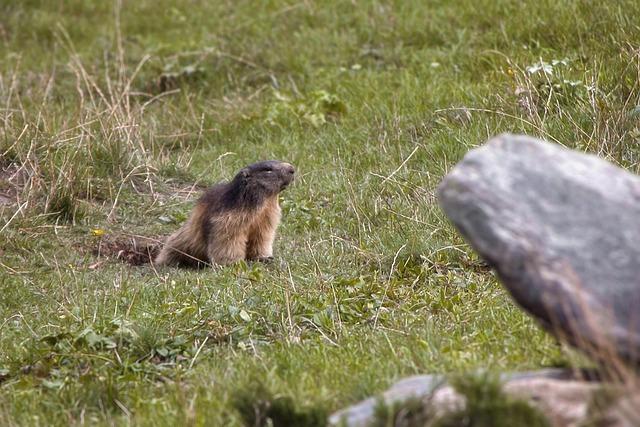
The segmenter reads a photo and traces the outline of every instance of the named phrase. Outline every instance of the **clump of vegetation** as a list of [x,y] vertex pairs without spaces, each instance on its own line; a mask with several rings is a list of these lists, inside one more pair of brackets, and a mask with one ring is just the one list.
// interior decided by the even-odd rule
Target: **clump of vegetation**
[[531,406],[525,401],[508,396],[503,392],[499,381],[488,375],[481,376],[460,376],[453,379],[451,385],[464,398],[464,408],[438,416],[428,397],[423,399],[414,398],[388,405],[381,403],[376,406],[375,417],[375,427],[505,427],[518,426],[547,427],[551,425],[541,412]]
[[325,427],[328,414],[325,409],[313,407],[300,408],[290,396],[275,396],[261,382],[255,382],[250,385],[235,392],[231,402],[244,421],[246,426],[265,427],[269,426],[278,427],[294,426],[305,427]]
[[452,380],[452,387],[465,398],[465,405],[464,409],[447,414],[443,416],[432,424],[433,427],[508,427],[515,426],[550,427],[550,423],[544,415],[525,401],[508,396],[502,391],[499,381],[486,376],[465,376]]
[[374,419],[372,427],[423,427],[428,426],[433,417],[432,412],[425,400],[415,398],[411,398],[406,401],[396,403],[389,405],[384,404],[384,402],[378,402],[375,408]]
[[332,121],[334,122],[347,112],[347,105],[337,95],[323,90],[316,90],[301,99],[296,99],[277,91],[274,93],[275,101],[267,108],[266,115],[266,121],[272,125],[289,120],[296,120],[318,127]]

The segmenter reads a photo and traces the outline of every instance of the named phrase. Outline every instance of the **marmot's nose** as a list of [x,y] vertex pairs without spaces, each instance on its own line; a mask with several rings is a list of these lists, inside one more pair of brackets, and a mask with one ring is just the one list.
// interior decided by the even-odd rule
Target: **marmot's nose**
[[285,172],[286,173],[292,175],[295,173],[295,169],[294,166],[288,163],[284,163],[283,168]]

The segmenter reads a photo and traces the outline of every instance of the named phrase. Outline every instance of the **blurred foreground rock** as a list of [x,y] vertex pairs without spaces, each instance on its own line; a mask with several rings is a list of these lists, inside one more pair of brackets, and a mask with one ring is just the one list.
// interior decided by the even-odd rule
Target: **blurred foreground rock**
[[497,272],[500,279],[518,303],[541,322],[548,330],[599,360],[614,364],[620,361],[638,363],[640,351],[640,178],[597,157],[565,149],[560,146],[525,136],[501,135],[469,153],[443,180],[438,190],[439,201],[446,214],[472,246]]
[[[465,398],[447,383],[444,375],[425,375],[406,378],[396,384],[379,396],[372,398],[333,414],[329,419],[329,426],[366,427],[386,425],[428,426],[446,414],[462,410],[465,406]],[[602,392],[602,385],[596,382],[580,380],[574,377],[572,371],[557,369],[549,369],[536,372],[512,374],[502,374],[503,393],[511,398],[521,399],[528,402],[546,416],[551,427],[579,427],[593,416],[591,405],[595,396]],[[611,427],[623,427],[636,425],[624,412],[615,410],[622,404],[627,404],[626,400],[620,400],[618,405],[612,404],[600,414],[600,419],[606,419],[607,424],[601,424]],[[409,410],[400,408],[412,400],[421,402],[424,414],[429,414],[419,422],[412,423],[401,413]],[[379,409],[381,405],[397,409],[393,419],[381,419]]]

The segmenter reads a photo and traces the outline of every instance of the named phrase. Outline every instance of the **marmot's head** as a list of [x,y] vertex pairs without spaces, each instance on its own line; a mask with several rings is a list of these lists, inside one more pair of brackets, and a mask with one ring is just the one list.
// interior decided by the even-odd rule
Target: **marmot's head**
[[294,167],[289,163],[273,160],[254,163],[240,170],[234,180],[240,179],[243,183],[245,192],[248,192],[262,195],[266,197],[274,195],[286,188],[293,180],[295,172]]

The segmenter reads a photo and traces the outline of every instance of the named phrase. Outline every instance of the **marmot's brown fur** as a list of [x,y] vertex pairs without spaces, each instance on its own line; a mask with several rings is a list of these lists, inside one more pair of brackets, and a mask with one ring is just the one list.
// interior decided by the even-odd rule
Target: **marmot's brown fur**
[[295,170],[291,164],[278,161],[261,161],[241,169],[231,182],[215,184],[198,201],[186,223],[167,239],[164,246],[155,260],[156,265],[174,265],[199,266],[207,263],[223,265],[242,260],[263,260],[272,258],[272,246],[281,215],[281,211],[278,201],[278,194],[292,182]]

